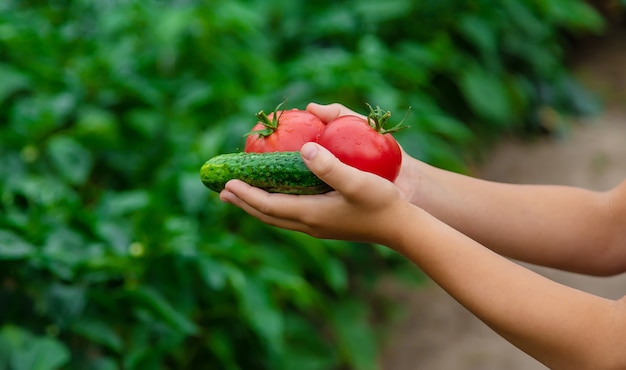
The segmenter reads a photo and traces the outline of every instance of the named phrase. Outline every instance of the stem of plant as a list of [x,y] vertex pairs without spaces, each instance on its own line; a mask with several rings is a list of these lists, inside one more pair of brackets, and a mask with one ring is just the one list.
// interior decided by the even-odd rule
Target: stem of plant
[[398,132],[409,127],[403,124],[406,119],[406,117],[396,125],[392,127],[387,129],[384,127],[391,116],[391,112],[382,110],[378,105],[375,110],[371,105],[366,103],[370,110],[367,118],[368,120],[368,124],[378,132],[382,134],[393,133]]

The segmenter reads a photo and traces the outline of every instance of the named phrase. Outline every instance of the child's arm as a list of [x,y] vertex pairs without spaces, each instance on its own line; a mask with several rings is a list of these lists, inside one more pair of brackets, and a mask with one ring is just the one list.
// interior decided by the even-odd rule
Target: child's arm
[[[446,223],[500,254],[523,261],[570,271],[595,275],[609,275],[626,272],[626,186],[626,182],[608,192],[596,192],[577,188],[560,186],[526,185],[507,184],[485,181],[436,168],[415,159],[404,153],[402,168],[396,184],[412,202]],[[356,114],[341,104],[320,105],[312,103],[306,108],[326,121],[342,115]]]
[[[624,300],[613,301],[597,297],[553,282],[504,258],[409,202],[405,194],[393,184],[377,176],[362,172],[341,163],[326,150],[314,144],[306,144],[302,151],[304,161],[314,173],[337,190],[323,195],[305,196],[270,194],[237,181],[230,181],[221,195],[221,199],[239,206],[252,215],[272,225],[308,233],[316,237],[364,241],[387,245],[410,259],[459,302],[510,342],[553,369],[626,369],[626,353],[623,349],[626,338],[626,308]],[[472,217],[483,217],[480,213]]]
[[270,224],[307,233],[317,237],[366,241],[387,245],[410,259],[458,301],[510,342],[553,369],[626,369],[626,303],[623,299],[616,301],[600,298],[556,283],[516,264],[488,249],[409,202],[405,195],[393,184],[377,176],[362,172],[341,163],[327,151],[313,143],[303,146],[303,158],[313,172],[337,190],[323,195],[305,196],[270,194],[239,181],[231,181],[220,195],[222,200],[235,204],[254,216]]

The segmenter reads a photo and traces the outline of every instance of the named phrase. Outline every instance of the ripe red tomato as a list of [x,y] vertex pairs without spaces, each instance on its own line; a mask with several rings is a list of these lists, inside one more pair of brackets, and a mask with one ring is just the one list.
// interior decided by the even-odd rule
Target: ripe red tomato
[[316,141],[326,126],[318,117],[308,111],[296,109],[286,110],[280,110],[278,109],[268,115],[262,111],[257,114],[259,121],[248,135],[245,143],[244,152],[256,152],[299,151],[306,142]]
[[402,154],[399,144],[391,134],[404,127],[397,126],[388,130],[383,129],[384,122],[390,115],[389,111],[382,116],[379,107],[376,112],[372,111],[368,119],[352,115],[342,116],[330,121],[318,140],[318,143],[326,148],[336,156],[342,162],[358,169],[376,174],[391,181],[395,180],[399,174],[402,161]]

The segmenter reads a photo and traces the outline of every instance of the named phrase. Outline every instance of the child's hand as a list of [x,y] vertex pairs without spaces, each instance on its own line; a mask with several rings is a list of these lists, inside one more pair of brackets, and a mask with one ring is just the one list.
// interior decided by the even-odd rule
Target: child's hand
[[302,147],[301,154],[306,165],[319,177],[336,190],[322,195],[292,195],[269,193],[236,180],[229,181],[220,195],[221,200],[236,205],[251,215],[268,224],[287,229],[299,231],[320,238],[370,242],[385,244],[396,239],[402,233],[404,221],[411,206],[397,186],[381,177],[361,171],[340,162],[329,151],[317,144],[307,143]]
[[352,115],[361,117],[366,118],[364,115],[357,113],[343,105],[339,103],[334,103],[326,105],[322,105],[315,103],[309,103],[305,109],[318,117],[326,124],[335,119],[342,116],[348,115]]
[[[403,157],[401,169],[399,174],[395,181],[396,186],[404,193],[407,199],[412,202],[416,201],[418,194],[419,175],[417,167],[418,161],[409,155],[401,148]],[[326,105],[322,105],[315,103],[308,103],[306,110],[316,115],[326,124],[336,118],[347,115],[353,115],[365,118],[365,116],[355,112],[340,103],[334,103]]]

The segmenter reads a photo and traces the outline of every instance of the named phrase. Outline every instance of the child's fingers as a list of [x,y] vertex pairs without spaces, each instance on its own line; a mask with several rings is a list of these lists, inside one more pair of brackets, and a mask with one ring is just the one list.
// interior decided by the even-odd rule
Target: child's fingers
[[[250,215],[270,225],[286,229],[298,231],[303,231],[303,225],[293,217],[298,213],[293,207],[287,207],[288,203],[282,202],[277,202],[276,197],[285,196],[284,194],[270,194],[261,189],[256,188],[238,180],[233,180],[226,184],[226,189],[219,194],[222,201],[230,203],[240,208]],[[297,196],[286,196],[297,202]],[[298,210],[302,208],[294,204]]]
[[346,115],[354,115],[364,117],[364,116],[355,112],[341,104],[337,103],[327,104],[329,105],[323,105],[315,103],[309,103],[305,109],[317,116],[325,123],[327,123],[338,117]]
[[221,195],[222,200],[233,204],[243,209],[248,213],[264,221],[272,219],[271,224],[275,225],[278,220],[283,220],[290,225],[288,229],[294,229],[296,224],[300,223],[300,220],[307,218],[311,211],[319,208],[321,198],[327,195],[294,195],[275,193],[269,193],[263,190],[249,185],[239,180],[233,180],[226,183],[226,188]]

